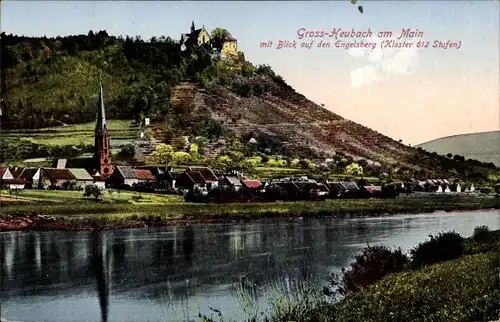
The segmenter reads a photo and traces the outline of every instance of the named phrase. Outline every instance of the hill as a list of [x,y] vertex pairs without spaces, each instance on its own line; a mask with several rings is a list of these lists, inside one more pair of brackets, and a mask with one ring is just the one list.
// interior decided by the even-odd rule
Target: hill
[[500,131],[494,131],[490,132],[486,132],[466,134],[457,135],[436,139],[419,145],[417,146],[427,151],[445,155],[449,154],[462,156],[468,159],[473,159],[487,163],[494,163],[495,165],[500,167]]
[[[142,120],[147,116],[152,122],[148,137],[153,145],[160,142],[177,145],[183,135],[203,146],[203,152],[209,159],[224,155],[258,156],[262,159],[282,158],[290,163],[300,158],[306,168],[314,168],[313,159],[319,164],[330,158],[328,170],[342,174],[348,165],[355,162],[364,167],[364,175],[379,177],[455,177],[484,180],[499,170],[492,165],[474,161],[467,162],[455,160],[404,145],[386,136],[342,117],[312,102],[292,88],[268,66],[256,66],[247,61],[241,52],[229,59],[222,59],[217,45],[191,45],[183,49],[178,42],[166,37],[153,38],[148,41],[137,38],[109,36],[104,30],[96,33],[91,31],[86,35],[51,38],[32,38],[1,34],[3,111],[2,125],[6,130],[3,134],[7,139],[4,156],[8,161],[30,157],[59,157],[91,150],[88,133],[76,144],[77,137],[68,132],[68,125],[94,122],[99,82],[101,77],[105,90],[106,113],[109,119],[130,121],[127,126],[117,129],[116,135],[131,139],[143,125]],[[41,142],[40,135],[49,138],[48,134],[73,136],[73,140],[62,141],[56,146],[48,146],[47,140]]]

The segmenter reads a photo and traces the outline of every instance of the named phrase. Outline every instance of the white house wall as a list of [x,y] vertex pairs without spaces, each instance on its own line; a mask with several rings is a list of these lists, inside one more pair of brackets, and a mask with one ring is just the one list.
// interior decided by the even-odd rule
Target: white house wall
[[124,184],[126,185],[133,186],[131,185],[136,184],[140,181],[137,179],[124,179]]
[[105,182],[103,181],[99,181],[92,183],[97,186],[97,187],[101,189],[105,189]]
[[23,189],[25,188],[25,184],[9,184],[9,189]]

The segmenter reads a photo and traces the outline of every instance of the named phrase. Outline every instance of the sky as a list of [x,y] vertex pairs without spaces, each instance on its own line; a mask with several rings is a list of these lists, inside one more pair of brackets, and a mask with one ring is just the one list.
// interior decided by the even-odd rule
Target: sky
[[[422,143],[436,138],[458,134],[500,130],[500,30],[500,0],[473,1],[421,1],[417,0],[383,1],[359,1],[356,6],[345,0],[324,2],[320,1],[219,1],[204,2],[200,1],[14,1],[1,1],[1,31],[28,36],[87,34],[89,30],[106,30],[109,34],[134,36],[139,35],[144,39],[164,35],[176,39],[190,30],[191,21],[210,30],[217,27],[226,28],[238,41],[238,47],[252,64],[268,64],[294,88],[313,101],[344,117],[411,145]],[[410,48],[387,48],[388,41],[398,38],[403,29],[423,31],[421,37],[400,38],[400,42],[412,43]],[[374,44],[376,49],[344,48],[334,47],[336,42]],[[335,37],[331,30],[343,32],[371,30],[371,35],[358,33],[355,37]],[[328,31],[324,37],[298,37],[300,28],[307,31]],[[435,41],[460,44],[459,48],[432,48]],[[280,40],[296,44],[296,48],[277,49]],[[271,48],[261,47],[261,42],[273,41]],[[330,48],[317,48],[320,42],[330,44]],[[357,5],[363,5],[364,10],[362,14],[357,10]]]

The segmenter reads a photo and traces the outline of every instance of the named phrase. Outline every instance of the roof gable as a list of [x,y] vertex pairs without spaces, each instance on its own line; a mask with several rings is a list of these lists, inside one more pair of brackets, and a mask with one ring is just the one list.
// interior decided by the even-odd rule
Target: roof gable
[[206,182],[206,181],[204,177],[200,171],[185,171],[186,175],[195,183],[200,184],[205,184]]
[[243,184],[248,188],[252,189],[256,189],[260,187],[262,185],[260,181],[258,180],[242,180]]
[[201,173],[205,180],[205,181],[216,182],[218,181],[218,179],[214,172],[210,168],[206,167],[189,167],[188,170],[191,171],[196,171]]
[[155,180],[155,176],[152,174],[150,170],[144,169],[133,169],[133,172],[136,179],[143,180]]
[[116,168],[125,180],[126,179],[135,179],[135,175],[133,170],[132,167],[128,166],[117,166]]
[[50,179],[55,180],[74,180],[76,179],[73,174],[68,170],[70,169],[62,169],[48,168],[44,169],[44,170],[46,174]]
[[9,168],[0,168],[0,178],[3,179],[13,179],[13,176]]
[[242,186],[242,184],[239,178],[235,176],[225,176],[226,181],[230,183],[229,184],[236,186]]
[[68,169],[74,177],[78,180],[93,180],[92,176],[87,172],[87,170],[79,168],[70,168]]
[[31,180],[38,170],[38,168],[25,168],[19,176],[18,178],[20,179]]

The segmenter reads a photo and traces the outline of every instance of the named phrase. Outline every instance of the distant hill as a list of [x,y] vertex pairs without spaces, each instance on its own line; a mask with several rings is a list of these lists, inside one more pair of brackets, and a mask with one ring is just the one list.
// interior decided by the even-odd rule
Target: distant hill
[[493,163],[500,168],[500,131],[494,131],[490,132],[486,132],[466,134],[457,135],[436,139],[416,146],[430,152],[435,152],[442,155],[446,155],[449,153],[462,156],[468,159],[473,159],[487,163]]
[[[89,149],[82,144],[77,150],[72,148],[75,142],[91,142],[87,134],[76,128],[72,135],[67,135],[69,125],[83,124],[94,121],[100,77],[104,87],[107,119],[137,121],[147,117],[151,119],[151,134],[155,141],[171,144],[183,136],[193,139],[203,137],[208,141],[203,149],[207,157],[212,158],[227,152],[236,151],[245,155],[282,156],[289,158],[307,158],[321,163],[327,158],[335,159],[333,171],[342,172],[352,161],[359,162],[367,176],[418,177],[475,177],[481,179],[499,171],[494,166],[452,159],[405,145],[366,127],[346,119],[315,103],[298,93],[268,66],[254,65],[246,60],[241,52],[230,60],[221,59],[216,49],[209,45],[193,46],[182,49],[178,41],[163,37],[148,39],[110,36],[104,31],[90,32],[86,35],[51,38],[24,37],[1,34],[1,85],[4,102],[2,124],[9,146],[4,149],[6,158],[17,159],[68,155]],[[115,135],[125,138],[133,136],[136,130],[122,122]],[[58,147],[34,146],[31,142],[46,143],[57,136]],[[22,147],[16,145],[23,136],[34,139]]]

